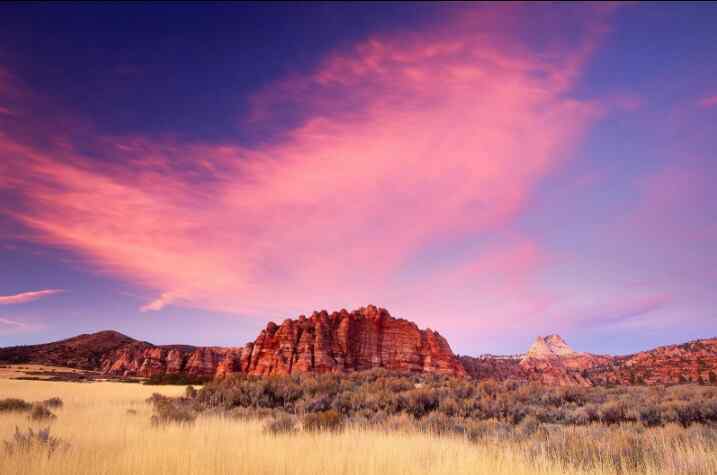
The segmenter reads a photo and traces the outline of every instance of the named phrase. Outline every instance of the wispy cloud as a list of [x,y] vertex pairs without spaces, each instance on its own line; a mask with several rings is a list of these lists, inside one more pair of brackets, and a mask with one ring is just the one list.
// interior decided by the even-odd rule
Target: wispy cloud
[[699,100],[698,105],[701,107],[705,108],[709,108],[717,106],[717,95],[713,95],[711,96],[707,96]]
[[160,295],[160,297],[142,306],[140,309],[142,312],[151,311],[158,311],[162,309],[166,306],[172,304],[176,299],[175,293],[169,292],[165,292]]
[[635,322],[644,316],[668,306],[673,300],[672,295],[662,292],[657,292],[648,294],[628,294],[584,309],[578,313],[577,317],[573,319],[574,323],[582,326],[597,327],[604,327],[610,325],[621,325]]
[[21,333],[25,333],[39,330],[43,328],[43,326],[37,324],[20,321],[5,317],[0,317],[0,336],[11,335]]
[[17,294],[4,296],[0,296],[0,305],[20,304],[33,301],[52,295],[63,292],[63,289],[47,289],[37,291],[25,292]]

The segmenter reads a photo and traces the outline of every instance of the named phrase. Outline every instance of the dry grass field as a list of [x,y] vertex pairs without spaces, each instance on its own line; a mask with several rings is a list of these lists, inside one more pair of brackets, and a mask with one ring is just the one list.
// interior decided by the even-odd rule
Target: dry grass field
[[[31,422],[27,412],[0,412],[0,440],[12,441],[16,425],[22,430],[31,427],[37,430],[49,425],[52,435],[69,444],[49,454],[44,448],[8,451],[2,447],[0,470],[1,475],[46,475],[119,474],[134,475],[285,474],[326,475],[499,474],[617,474],[613,458],[625,456],[617,450],[604,452],[605,464],[581,469],[570,463],[570,457],[556,458],[536,450],[530,442],[490,440],[476,443],[456,436],[441,436],[418,432],[370,430],[351,426],[340,432],[302,432],[275,435],[265,432],[263,422],[216,416],[200,416],[193,425],[170,424],[158,427],[151,425],[152,407],[144,401],[153,393],[159,392],[168,396],[180,396],[186,388],[179,386],[149,386],[108,382],[78,383],[27,381],[0,379],[0,398],[19,398],[29,401],[39,401],[59,396],[63,401],[63,407],[52,410],[58,417],[50,422]],[[717,472],[717,456],[711,444],[696,432],[675,445],[671,432],[686,430],[676,426],[649,429],[645,436],[664,452],[660,457],[646,461],[635,471],[621,473],[706,475]],[[562,437],[578,439],[587,428],[576,428],[562,431]],[[618,429],[610,432],[610,437],[620,437]]]
[[87,373],[86,371],[80,370],[74,368],[56,367],[37,364],[12,364],[8,365],[0,365],[0,379],[7,379],[21,377],[34,377],[38,379],[49,379],[55,374],[78,374]]

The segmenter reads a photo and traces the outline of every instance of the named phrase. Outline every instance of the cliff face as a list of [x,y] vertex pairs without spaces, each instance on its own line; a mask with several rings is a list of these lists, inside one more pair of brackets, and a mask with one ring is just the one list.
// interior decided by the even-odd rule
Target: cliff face
[[243,347],[198,347],[178,345],[158,346],[135,340],[115,332],[102,332],[44,345],[11,348],[0,350],[0,361],[23,363],[30,362],[95,370],[114,377],[150,377],[167,374],[181,374],[197,378],[208,378],[235,373],[255,375],[278,375],[313,372],[349,372],[381,367],[395,371],[433,372],[462,376],[466,373],[442,336],[431,330],[421,330],[411,321],[393,318],[385,309],[370,306],[351,312],[344,310],[329,314],[324,311],[315,313],[309,317],[301,316],[295,320],[286,320],[280,325],[270,322],[255,341]]
[[253,375],[277,375],[310,372],[344,372],[357,371],[380,367],[400,371],[433,372],[463,376],[466,372],[442,336],[431,330],[421,330],[412,322],[394,318],[384,309],[370,306],[351,312],[344,310],[330,314],[324,311],[315,313],[309,317],[301,316],[295,320],[286,320],[279,326],[270,322],[253,344],[246,347],[249,352],[241,361],[241,371]]
[[210,378],[236,372],[237,366],[241,349],[235,348],[207,347],[172,346],[156,346],[145,343],[136,342],[118,349],[103,356],[98,369],[104,374],[111,376],[130,376],[149,377],[166,374],[185,374],[192,377]]

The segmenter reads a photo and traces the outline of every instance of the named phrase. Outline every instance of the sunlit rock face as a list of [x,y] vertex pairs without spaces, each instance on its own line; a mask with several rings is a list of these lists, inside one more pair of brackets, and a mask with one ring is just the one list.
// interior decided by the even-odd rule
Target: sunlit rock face
[[439,334],[429,329],[421,330],[412,322],[392,317],[387,310],[373,306],[369,306],[350,312],[344,310],[330,314],[324,311],[314,313],[309,317],[301,316],[297,319],[284,321],[280,326],[270,322],[253,344],[248,360],[242,361],[241,372],[254,375],[277,375],[310,372],[348,372],[379,368],[398,371],[431,372],[464,376],[465,371],[445,339]]
[[166,346],[155,346],[141,342],[133,342],[102,357],[101,371],[109,375],[150,377],[163,374],[185,374],[196,377],[224,376],[233,373],[243,373],[251,375],[282,375],[313,372],[320,373],[342,373],[377,368],[399,371],[440,373],[461,376],[465,376],[465,371],[445,339],[438,333],[429,329],[421,330],[412,322],[392,317],[387,310],[372,305],[350,312],[344,310],[330,314],[325,311],[315,312],[309,317],[301,316],[296,319],[287,319],[280,325],[270,322],[254,341],[241,348]]
[[524,359],[531,358],[543,359],[550,358],[555,358],[567,356],[574,356],[578,354],[569,346],[561,336],[555,334],[544,337],[537,337],[535,341],[526,354]]

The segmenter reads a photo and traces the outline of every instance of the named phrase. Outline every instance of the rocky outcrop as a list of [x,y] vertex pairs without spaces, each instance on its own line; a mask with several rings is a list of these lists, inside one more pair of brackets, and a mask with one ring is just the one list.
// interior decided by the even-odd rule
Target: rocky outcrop
[[705,384],[717,384],[717,338],[697,340],[678,345],[670,345],[625,356],[615,357],[606,363],[593,367],[586,371],[586,375],[593,383],[602,385],[607,384],[623,385],[632,384],[675,384],[687,382]]
[[525,360],[532,358],[537,359],[550,359],[564,357],[570,357],[578,355],[562,338],[561,336],[553,334],[545,337],[538,336],[535,341],[523,358]]
[[135,342],[105,355],[102,359],[99,369],[105,375],[127,377],[131,376],[150,377],[166,374],[184,374],[193,378],[211,378],[218,375],[222,376],[235,372],[238,367],[237,362],[242,349],[235,348],[175,346],[155,346],[147,343]]
[[301,316],[295,320],[285,320],[280,326],[270,322],[251,346],[250,354],[242,361],[241,372],[254,375],[280,375],[310,372],[324,373],[360,371],[378,367],[390,370],[416,372],[433,372],[461,376],[465,375],[465,370],[451,350],[446,340],[439,334],[429,329],[421,330],[413,323],[406,320],[394,318],[385,309],[370,306],[351,312],[344,310],[329,314],[325,311],[316,312],[309,317]]
[[198,378],[221,377],[235,372],[259,376],[304,373],[348,372],[379,368],[397,371],[432,372],[461,376],[465,375],[465,370],[453,353],[445,339],[434,330],[421,330],[413,323],[406,320],[394,318],[385,309],[369,306],[352,312],[344,310],[330,314],[325,311],[316,312],[309,317],[301,316],[296,320],[287,319],[280,325],[270,322],[254,341],[242,347],[197,347],[182,345],[158,346],[136,340],[115,332],[102,332],[48,344],[0,350],[0,361],[44,363],[59,366],[69,366],[98,371],[113,377],[150,377],[175,374]]
[[590,386],[594,384],[585,376],[584,371],[602,364],[607,364],[612,358],[606,356],[577,352],[572,349],[561,336],[553,334],[543,337],[538,337],[525,355],[521,359],[519,365],[529,380],[536,380],[548,385],[571,385]]

